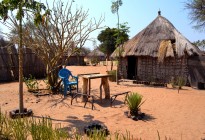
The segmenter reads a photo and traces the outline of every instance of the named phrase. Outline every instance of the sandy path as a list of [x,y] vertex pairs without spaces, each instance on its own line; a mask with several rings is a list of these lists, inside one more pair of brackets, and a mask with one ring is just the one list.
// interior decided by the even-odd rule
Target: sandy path
[[[39,117],[47,115],[51,117],[56,125],[60,124],[69,130],[73,127],[76,127],[81,132],[83,132],[83,127],[94,121],[104,123],[112,133],[118,131],[125,134],[127,129],[135,138],[140,138],[148,140],[154,140],[158,138],[157,130],[163,140],[166,137],[176,140],[199,140],[205,137],[205,91],[193,89],[189,87],[184,87],[178,95],[178,91],[171,88],[167,88],[145,87],[147,86],[133,84],[129,82],[122,82],[118,86],[115,82],[110,82],[111,94],[124,91],[130,91],[137,92],[143,95],[145,102],[140,109],[147,115],[145,121],[134,121],[130,119],[123,113],[127,111],[127,107],[123,103],[124,96],[119,96],[114,103],[114,107],[109,106],[110,101],[104,99],[102,104],[100,103],[99,96],[99,90],[100,80],[96,79],[92,81],[92,85],[91,94],[95,95],[95,110],[91,110],[91,105],[89,104],[83,109],[83,105],[78,98],[78,102],[74,102],[71,106],[69,97],[65,99],[60,95],[38,97],[38,98],[27,92],[27,89],[24,85],[24,106],[34,111],[34,115]],[[0,84],[0,104],[2,111],[9,111],[15,108],[18,108],[18,82],[8,83]],[[106,73],[106,66],[71,66],[67,67],[72,71],[74,75],[82,73],[98,72],[102,73]],[[80,78],[79,86],[81,89],[82,83],[82,79]]]

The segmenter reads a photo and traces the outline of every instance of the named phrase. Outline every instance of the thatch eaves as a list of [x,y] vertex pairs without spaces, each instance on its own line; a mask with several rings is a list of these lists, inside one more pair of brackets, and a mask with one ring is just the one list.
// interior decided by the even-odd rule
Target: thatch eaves
[[[185,53],[189,55],[189,56],[194,55],[198,55],[202,52],[197,48],[199,47],[196,47],[187,39],[175,28],[171,22],[170,22],[165,18],[160,15],[158,15],[156,19],[153,21],[144,29],[131,39],[124,43],[123,48],[124,51],[122,56],[146,56],[157,57],[159,56],[160,44],[162,41],[167,40],[171,41],[172,45],[166,46],[167,48],[165,53],[165,57],[174,57],[176,54],[176,57],[181,57],[185,55]],[[116,51],[113,52],[112,57],[118,56]]]

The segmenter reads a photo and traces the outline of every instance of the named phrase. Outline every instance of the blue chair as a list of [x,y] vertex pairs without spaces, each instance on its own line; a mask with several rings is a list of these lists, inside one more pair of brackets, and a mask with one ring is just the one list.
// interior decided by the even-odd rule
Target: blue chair
[[[58,76],[62,79],[64,87],[64,96],[68,95],[67,94],[67,93],[68,88],[71,94],[71,87],[72,85],[76,85],[77,87],[77,93],[78,91],[78,77],[77,76],[73,76],[71,72],[67,69],[64,68],[60,70],[58,74]],[[69,81],[70,76],[71,77],[75,79],[75,81]]]

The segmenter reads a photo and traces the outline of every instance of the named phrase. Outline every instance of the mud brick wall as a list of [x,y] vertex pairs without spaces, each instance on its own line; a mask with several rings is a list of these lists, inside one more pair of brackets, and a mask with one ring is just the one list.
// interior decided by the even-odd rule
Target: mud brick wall
[[157,59],[158,58],[144,57],[138,57],[137,76],[137,80],[147,81],[160,82],[169,82],[171,79],[171,77],[176,77],[181,76],[187,79],[188,75],[188,68],[187,59],[185,58],[181,58],[177,59],[173,58],[166,58],[163,63],[159,63]]

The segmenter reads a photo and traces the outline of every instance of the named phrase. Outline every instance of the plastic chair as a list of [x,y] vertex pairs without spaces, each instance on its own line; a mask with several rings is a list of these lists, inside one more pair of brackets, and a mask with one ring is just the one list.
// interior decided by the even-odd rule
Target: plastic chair
[[[77,93],[78,91],[78,77],[77,76],[73,76],[71,72],[67,69],[64,68],[59,71],[58,76],[62,79],[64,87],[64,96],[68,95],[67,94],[68,87],[70,92],[71,94],[71,87],[72,85],[76,85],[77,87]],[[70,76],[71,77],[75,79],[75,81],[69,81]]]

